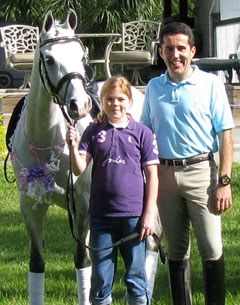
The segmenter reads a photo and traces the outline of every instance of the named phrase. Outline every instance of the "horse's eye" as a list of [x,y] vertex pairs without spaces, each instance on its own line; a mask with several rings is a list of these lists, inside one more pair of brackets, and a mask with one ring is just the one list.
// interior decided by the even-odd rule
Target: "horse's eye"
[[55,61],[53,57],[52,56],[48,56],[45,58],[45,62],[49,65],[53,65]]

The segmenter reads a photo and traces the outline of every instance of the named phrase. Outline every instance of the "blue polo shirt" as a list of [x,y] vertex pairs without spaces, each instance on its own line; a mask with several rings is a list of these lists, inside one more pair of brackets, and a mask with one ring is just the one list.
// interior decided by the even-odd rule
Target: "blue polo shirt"
[[223,82],[215,75],[201,71],[197,66],[193,66],[194,70],[190,77],[177,84],[170,79],[167,72],[160,76],[153,79],[148,83],[143,110],[140,121],[146,125],[156,134],[160,158],[169,159],[188,158],[202,153],[215,152],[218,150],[218,142],[217,133],[224,130],[233,128],[234,126],[232,115],[225,89]]
[[142,215],[144,203],[144,184],[143,167],[150,164],[159,164],[158,152],[155,138],[151,130],[142,124],[130,119],[126,128],[116,128],[105,119],[102,124],[90,124],[83,133],[79,150],[80,154],[90,154],[93,160],[92,178],[90,198],[90,209],[89,211],[91,216],[120,217],[133,217]]

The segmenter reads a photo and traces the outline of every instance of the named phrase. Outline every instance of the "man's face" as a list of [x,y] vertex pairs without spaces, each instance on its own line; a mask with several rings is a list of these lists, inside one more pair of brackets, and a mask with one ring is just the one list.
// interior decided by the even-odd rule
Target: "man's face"
[[179,82],[187,78],[192,72],[191,61],[195,54],[196,50],[195,46],[190,47],[189,43],[189,39],[187,35],[181,34],[173,34],[169,35],[165,35],[163,38],[163,43],[159,49],[160,56],[162,57],[168,69],[169,76],[173,81]]

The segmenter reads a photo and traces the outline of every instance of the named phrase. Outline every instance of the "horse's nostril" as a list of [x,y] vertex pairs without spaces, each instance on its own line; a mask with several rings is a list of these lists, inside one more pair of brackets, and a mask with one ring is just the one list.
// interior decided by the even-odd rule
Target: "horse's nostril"
[[77,112],[78,110],[77,102],[76,99],[71,99],[70,102],[70,110],[74,112]]

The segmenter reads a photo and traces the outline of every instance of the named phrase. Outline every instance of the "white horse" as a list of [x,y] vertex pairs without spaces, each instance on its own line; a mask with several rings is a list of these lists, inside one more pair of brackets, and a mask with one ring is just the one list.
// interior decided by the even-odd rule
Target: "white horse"
[[[60,23],[54,19],[51,11],[46,15],[36,50],[31,80],[31,87],[28,95],[25,100],[21,115],[11,140],[11,152],[12,162],[20,194],[20,210],[29,235],[30,249],[29,275],[28,280],[29,301],[30,305],[44,305],[44,288],[45,270],[43,254],[43,242],[44,238],[43,229],[44,218],[51,204],[55,204],[69,210],[70,217],[74,236],[77,237],[75,261],[76,274],[78,287],[78,304],[84,305],[89,304],[88,296],[89,296],[91,268],[88,250],[84,245],[87,241],[88,229],[88,220],[86,216],[88,212],[89,198],[90,174],[91,168],[78,178],[71,175],[68,145],[65,141],[67,121],[78,120],[78,126],[81,134],[92,119],[89,112],[92,106],[92,102],[86,90],[87,85],[86,68],[84,64],[86,60],[86,54],[84,46],[76,37],[74,33],[77,23],[76,13],[70,10],[64,23]],[[147,269],[148,276],[152,286],[150,295],[153,288],[158,254],[155,243],[150,243],[148,252]],[[135,101],[132,114],[135,119],[139,119],[144,96],[134,88]],[[74,194],[68,192],[69,176],[74,188]],[[162,229],[156,224],[156,229],[160,235]],[[72,204],[75,198],[77,208]]]

